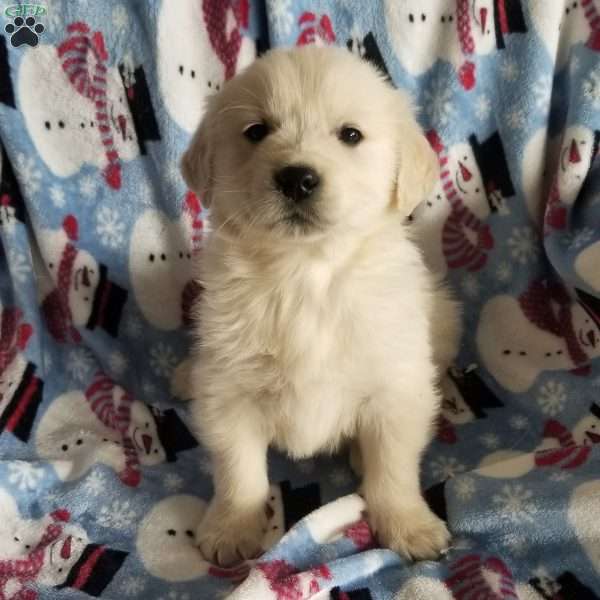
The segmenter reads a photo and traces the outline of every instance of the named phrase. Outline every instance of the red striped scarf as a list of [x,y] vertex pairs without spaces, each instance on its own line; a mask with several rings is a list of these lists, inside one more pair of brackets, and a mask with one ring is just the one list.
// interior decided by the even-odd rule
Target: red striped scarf
[[[485,251],[491,249],[495,243],[489,227],[479,220],[469,208],[464,204],[457,191],[448,165],[449,159],[445,148],[441,140],[435,131],[431,130],[427,134],[427,138],[438,157],[441,173],[442,186],[446,197],[451,206],[451,212],[442,228],[442,249],[449,268],[458,268],[463,267],[470,271],[476,271],[482,268],[487,262],[487,255]],[[467,236],[468,231],[476,239],[475,243]]]
[[66,26],[69,37],[58,46],[58,54],[62,62],[62,67],[70,82],[77,92],[92,102],[96,111],[95,115],[103,149],[108,162],[103,174],[109,186],[114,189],[119,189],[121,185],[121,168],[118,154],[112,134],[107,97],[107,68],[105,64],[108,57],[101,32],[91,33],[87,24],[83,22],[76,22]]
[[102,372],[98,372],[84,394],[92,411],[105,426],[120,435],[125,458],[125,468],[119,475],[122,481],[127,485],[134,487],[138,485],[141,478],[140,469],[140,463],[137,450],[134,442],[129,435],[128,431],[131,421],[131,406],[133,402],[133,397],[123,391],[120,397],[120,402],[116,406],[113,396],[113,392],[117,386],[112,379]]

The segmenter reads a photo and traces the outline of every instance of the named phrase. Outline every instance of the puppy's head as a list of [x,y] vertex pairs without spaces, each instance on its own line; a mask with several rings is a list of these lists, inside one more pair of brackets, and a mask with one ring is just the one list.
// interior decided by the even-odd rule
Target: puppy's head
[[309,239],[335,231],[367,228],[391,209],[408,215],[430,190],[436,180],[437,160],[417,124],[407,97],[389,85],[371,65],[343,49],[310,47],[300,49],[271,51],[225,85],[222,91],[210,100],[204,117],[182,161],[182,172],[189,187],[203,196],[206,204],[211,206],[214,228],[228,226],[241,233],[255,233]]

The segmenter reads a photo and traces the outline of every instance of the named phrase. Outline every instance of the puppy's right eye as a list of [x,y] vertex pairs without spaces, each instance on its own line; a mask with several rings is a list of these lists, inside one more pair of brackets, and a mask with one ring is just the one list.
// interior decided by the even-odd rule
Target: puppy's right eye
[[263,123],[255,123],[246,127],[243,132],[244,136],[250,141],[254,143],[257,143],[263,140],[269,133],[269,129],[267,125]]

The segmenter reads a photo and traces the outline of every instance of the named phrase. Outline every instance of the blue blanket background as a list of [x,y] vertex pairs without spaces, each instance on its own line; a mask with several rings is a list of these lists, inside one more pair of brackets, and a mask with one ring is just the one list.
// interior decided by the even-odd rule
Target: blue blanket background
[[[224,597],[270,599],[590,599],[600,597],[600,290],[600,180],[596,158],[600,136],[600,1],[480,0],[385,1],[217,0],[65,2],[47,0],[39,5],[3,5],[0,44],[0,539],[0,599],[81,598],[211,599]],[[465,333],[459,358],[443,384],[444,404],[436,439],[423,462],[423,486],[434,509],[447,520],[455,539],[443,561],[411,564],[375,544],[346,457],[322,458],[293,463],[277,453],[271,456],[270,528],[265,538],[266,554],[256,563],[221,571],[203,561],[194,547],[194,530],[211,495],[210,466],[187,424],[186,407],[171,398],[168,378],[187,350],[187,308],[199,291],[189,268],[209,225],[200,200],[186,190],[176,163],[200,117],[203,99],[268,45],[340,44],[374,62],[395,84],[410,91],[421,108],[420,120],[442,165],[439,186],[411,217],[431,267],[446,273],[465,306]]]

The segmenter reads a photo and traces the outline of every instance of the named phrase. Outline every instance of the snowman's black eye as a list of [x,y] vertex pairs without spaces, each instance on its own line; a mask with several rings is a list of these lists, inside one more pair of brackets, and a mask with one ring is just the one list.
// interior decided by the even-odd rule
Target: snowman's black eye
[[68,450],[69,446],[67,444],[63,444],[65,445],[61,445],[63,446],[61,447],[64,452],[66,452]]
[[409,20],[412,24],[414,21],[414,16],[413,14],[409,14]]
[[509,350],[504,350],[503,353],[505,355],[510,355],[511,353],[511,351]]
[[167,534],[170,536],[176,536],[177,531],[173,529],[169,529],[168,531],[167,529]]
[[187,531],[185,532],[188,537],[193,538],[194,536],[194,535],[193,531],[189,530],[185,530]]
[[19,538],[15,536],[14,539],[15,542],[19,542],[20,540]]

